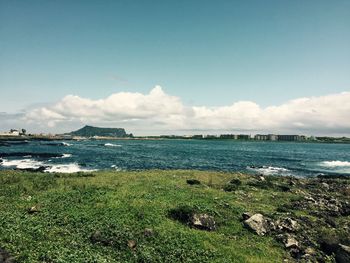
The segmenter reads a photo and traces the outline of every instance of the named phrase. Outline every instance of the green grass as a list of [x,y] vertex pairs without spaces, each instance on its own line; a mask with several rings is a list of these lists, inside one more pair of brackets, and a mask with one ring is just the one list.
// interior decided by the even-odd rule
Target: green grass
[[[241,214],[246,211],[273,214],[281,206],[298,197],[296,193],[282,191],[278,188],[259,188],[250,185],[253,179],[247,175],[215,172],[189,171],[167,171],[153,170],[138,172],[116,172],[108,171],[91,174],[47,174],[11,171],[0,171],[0,246],[10,252],[18,262],[282,262],[284,258],[291,259],[282,246],[269,236],[258,236],[244,228],[241,219]],[[192,228],[170,217],[169,211],[185,205],[214,216],[219,228],[210,232]],[[110,241],[107,245],[102,242],[92,242],[91,235],[99,230],[103,238]],[[237,185],[234,191],[221,190],[233,179],[238,179],[243,183]],[[197,179],[201,181],[201,185],[188,185],[186,179]],[[128,247],[128,240],[136,240],[136,248],[132,249]],[[27,209],[35,205],[40,211],[30,214]],[[146,228],[153,229],[154,234],[150,236],[143,234]]]

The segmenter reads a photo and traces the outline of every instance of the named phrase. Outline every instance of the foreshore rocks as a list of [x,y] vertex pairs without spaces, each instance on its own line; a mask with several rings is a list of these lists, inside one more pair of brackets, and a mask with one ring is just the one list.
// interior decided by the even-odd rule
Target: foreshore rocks
[[[312,179],[290,179],[291,191],[299,196],[297,199],[293,199],[278,208],[276,212],[264,213],[253,213],[250,211],[242,214],[243,225],[256,234],[262,236],[266,235],[271,236],[285,248],[296,261],[305,262],[327,262],[326,258],[334,260],[333,262],[350,262],[350,224],[349,220],[350,212],[350,193],[349,189],[350,185],[350,179],[341,177],[343,178],[337,179],[311,178]],[[284,182],[289,180],[284,178],[280,180],[275,184]],[[275,185],[270,184],[271,189],[276,189]],[[256,179],[254,186],[259,187]],[[261,181],[262,184],[266,187],[265,181]]]

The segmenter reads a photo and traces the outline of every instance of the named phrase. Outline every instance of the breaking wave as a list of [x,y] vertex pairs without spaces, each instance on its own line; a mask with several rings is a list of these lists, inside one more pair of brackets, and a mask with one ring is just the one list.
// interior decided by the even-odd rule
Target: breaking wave
[[123,146],[119,144],[105,143],[104,146],[109,147],[121,147]]
[[29,159],[13,160],[1,159],[0,165],[6,167],[14,167],[18,169],[37,169],[45,165],[43,162],[34,160],[33,159]]
[[53,165],[44,170],[46,171],[44,172],[53,173],[68,173],[85,172],[92,172],[97,170],[89,169],[84,169],[80,167],[77,163],[70,163],[68,164],[61,164]]
[[325,161],[321,162],[321,166],[334,168],[341,167],[350,167],[350,162],[346,161],[341,161],[335,160],[337,161]]
[[67,173],[86,172],[90,172],[95,171],[97,170],[91,169],[85,169],[80,167],[78,163],[58,164],[46,163],[44,162],[31,159],[11,160],[4,159],[0,159],[0,165],[4,167],[14,168],[18,169],[27,170],[32,170],[39,169],[42,171],[49,173]]
[[252,166],[247,167],[248,170],[252,170],[258,173],[265,175],[292,175],[291,171],[288,169],[280,167],[266,166],[256,166],[258,167]]

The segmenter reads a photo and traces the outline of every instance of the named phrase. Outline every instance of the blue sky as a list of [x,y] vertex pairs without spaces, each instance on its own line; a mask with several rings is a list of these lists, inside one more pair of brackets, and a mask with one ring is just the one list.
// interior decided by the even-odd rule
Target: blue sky
[[155,85],[161,85],[166,93],[179,97],[186,106],[224,106],[240,101],[252,101],[263,107],[282,104],[292,99],[303,97],[320,96],[348,91],[350,86],[350,1],[236,1],[230,0],[206,1],[202,0],[170,1],[143,0],[137,1],[49,1],[30,1],[0,0],[0,112],[15,113],[22,109],[28,109],[55,103],[70,94],[94,100],[105,98],[114,93],[126,92],[147,94]]

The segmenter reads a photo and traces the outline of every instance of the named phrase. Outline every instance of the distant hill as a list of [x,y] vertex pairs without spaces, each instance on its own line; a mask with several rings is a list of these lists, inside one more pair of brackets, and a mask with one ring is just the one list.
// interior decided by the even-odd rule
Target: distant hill
[[82,128],[78,130],[74,131],[68,134],[75,136],[90,137],[96,136],[113,137],[132,137],[132,134],[127,134],[124,128],[104,128],[89,126],[87,125]]

